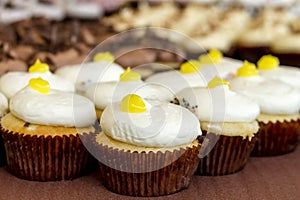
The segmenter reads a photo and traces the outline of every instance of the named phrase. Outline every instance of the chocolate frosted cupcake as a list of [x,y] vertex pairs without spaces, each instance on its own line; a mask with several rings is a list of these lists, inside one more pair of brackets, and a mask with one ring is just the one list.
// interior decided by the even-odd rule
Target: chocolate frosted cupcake
[[[1,117],[7,113],[8,109],[8,101],[6,97],[1,93],[0,94],[0,117]],[[1,131],[0,134],[0,167],[5,165],[6,163],[5,149],[4,146]]]
[[157,196],[166,195],[177,192],[189,186],[193,175],[199,162],[198,154],[201,146],[196,138],[201,135],[200,124],[196,117],[186,109],[174,104],[164,103],[157,105],[150,101],[143,100],[139,95],[129,94],[123,98],[121,102],[115,103],[106,107],[101,117],[100,124],[103,131],[96,136],[98,157],[101,175],[101,179],[106,187],[113,192],[125,195],[136,196]]
[[90,158],[89,154],[81,142],[79,135],[82,135],[97,131],[92,125],[96,119],[96,115],[93,103],[86,98],[78,95],[54,90],[50,90],[48,82],[39,78],[30,80],[29,86],[26,87],[10,99],[10,112],[1,119],[1,130],[6,151],[7,161],[7,168],[11,173],[20,178],[28,180],[41,181],[52,181],[73,179],[81,175],[84,171]]
[[178,93],[177,96],[178,100],[181,105],[190,109],[199,119],[201,123],[201,128],[204,134],[201,152],[200,155],[201,159],[197,168],[196,175],[205,175],[214,176],[225,175],[235,173],[243,169],[247,163],[256,140],[256,134],[258,130],[258,124],[255,120],[259,114],[259,106],[255,103],[242,96],[235,93],[229,90],[228,82],[217,77],[216,77],[208,83],[208,87],[187,88]]
[[260,107],[261,113],[258,119],[260,127],[258,134],[258,140],[252,154],[254,156],[272,156],[284,154],[294,151],[297,146],[299,138],[300,122],[300,117],[299,113],[300,107],[300,94],[299,89],[286,84],[277,80],[270,80],[258,75],[258,71],[254,64],[246,62],[238,71],[238,76],[231,80],[231,89],[256,102]]

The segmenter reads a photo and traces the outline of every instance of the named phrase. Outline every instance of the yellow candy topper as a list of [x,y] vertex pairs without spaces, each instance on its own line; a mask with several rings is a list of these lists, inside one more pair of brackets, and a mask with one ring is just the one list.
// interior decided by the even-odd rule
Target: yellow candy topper
[[256,68],[255,64],[249,62],[245,60],[244,63],[244,65],[237,70],[237,75],[241,77],[246,77],[257,76],[258,74],[258,70]]
[[180,73],[184,74],[195,73],[199,71],[201,67],[201,65],[199,61],[197,60],[190,60],[184,63],[180,66]]
[[41,63],[39,59],[38,58],[34,64],[30,66],[29,71],[29,73],[44,73],[49,72],[49,65],[45,63]]
[[107,52],[102,52],[104,53],[98,53],[93,57],[93,61],[96,62],[104,60],[105,61],[112,62],[110,63],[114,62],[115,58],[114,57],[111,53]]
[[276,69],[279,65],[279,59],[277,57],[270,55],[265,55],[260,58],[260,59],[257,63],[259,69],[262,70],[272,70]]
[[207,53],[209,54],[201,55],[199,56],[199,60],[201,64],[215,64],[219,63],[222,58],[223,58],[223,53],[216,49],[212,49]]
[[121,104],[121,111],[131,113],[141,113],[146,111],[146,107],[144,101],[143,103],[143,99],[139,96],[135,94],[129,94],[122,99]]
[[40,93],[44,94],[48,94],[50,90],[50,86],[48,82],[39,77],[38,78],[34,78],[30,79],[29,84],[30,87],[35,90],[39,92]]
[[141,79],[141,75],[139,73],[131,71],[131,69],[129,66],[120,76],[120,81],[123,82],[138,81],[142,80]]
[[214,88],[221,85],[224,85],[229,87],[230,85],[230,84],[227,80],[223,80],[216,76],[208,83],[207,87],[210,89]]

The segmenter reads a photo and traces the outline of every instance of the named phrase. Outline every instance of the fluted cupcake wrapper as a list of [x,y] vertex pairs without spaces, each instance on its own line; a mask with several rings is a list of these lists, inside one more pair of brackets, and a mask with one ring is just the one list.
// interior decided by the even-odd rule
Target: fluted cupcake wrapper
[[[123,150],[114,149],[107,146],[99,145],[99,155],[102,155],[99,160],[108,159],[109,166],[100,161],[99,163],[102,183],[111,191],[119,194],[133,196],[141,196],[145,197],[166,195],[174,193],[186,188],[190,185],[192,177],[195,171],[199,161],[198,155],[200,150],[200,143],[199,145],[190,148],[163,152],[140,152],[142,153],[134,152],[126,152]],[[135,170],[139,173],[134,173]]]
[[[208,154],[201,158],[197,169],[194,175],[213,176],[227,175],[230,174],[235,173],[243,169],[247,163],[249,159],[251,151],[253,150],[256,139],[254,135],[250,140],[247,138],[243,139],[243,137],[239,136],[227,136],[221,135],[217,136],[213,133],[206,133],[206,131],[203,131],[204,136],[206,134],[206,138],[209,138],[211,136],[208,134],[213,134],[213,137],[218,137],[217,141],[213,147]],[[204,148],[206,143],[204,138],[203,147]]]
[[0,133],[0,167],[5,166],[6,164],[6,156],[5,149],[2,136],[1,131]]
[[35,181],[53,181],[74,179],[86,171],[87,165],[91,160],[91,156],[82,143],[78,134],[75,136],[72,135],[68,136],[46,136],[27,135],[11,132],[6,130],[2,130],[4,145],[5,145],[7,161],[7,169],[16,176],[23,179]]
[[282,122],[274,122],[276,123],[270,122],[267,123],[259,122],[260,127],[256,137],[258,138],[251,156],[274,156],[279,155],[286,154],[295,150],[299,142],[300,132],[300,119],[298,120],[293,120],[289,122],[286,121]]

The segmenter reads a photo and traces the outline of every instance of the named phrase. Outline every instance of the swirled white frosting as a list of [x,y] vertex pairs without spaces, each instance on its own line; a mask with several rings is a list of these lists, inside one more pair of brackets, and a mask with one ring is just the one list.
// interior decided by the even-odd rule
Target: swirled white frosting
[[4,115],[6,112],[7,114],[8,108],[8,101],[6,97],[1,92],[0,95],[0,117]]
[[290,85],[294,87],[296,87],[300,89],[300,69],[295,67],[292,67],[282,66],[272,70],[260,70],[259,73],[264,77],[271,80],[278,80]]
[[208,81],[209,80],[210,80],[217,75],[219,77],[227,80],[231,79],[231,77],[235,76],[237,69],[243,65],[243,62],[238,60],[225,57],[224,57],[216,64],[202,64],[201,67],[201,71]]
[[236,77],[230,81],[231,89],[245,96],[259,104],[262,113],[273,114],[291,114],[298,113],[300,109],[300,94],[299,89],[295,88],[280,81],[268,80],[260,76],[255,76],[253,77]]
[[114,102],[118,102],[122,100],[122,98],[128,94],[136,94],[142,97],[142,98],[168,102],[174,99],[174,94],[166,88],[162,86],[157,84],[145,83],[142,81],[133,81],[131,82],[110,82],[96,83],[89,85],[86,91],[83,95],[87,97],[92,100],[97,108],[103,110],[105,107]]
[[56,70],[55,73],[56,74],[61,77],[75,84],[77,90],[81,91],[85,91],[87,87],[90,83],[106,82],[113,81],[118,81],[120,76],[124,71],[124,69],[119,65],[115,63],[110,63],[106,61],[99,61],[97,62],[91,62],[75,65],[71,65],[62,67]]
[[10,110],[12,114],[21,119],[27,122],[35,124],[57,126],[74,127],[86,127],[94,123],[96,119],[96,115],[94,106],[92,102],[87,98],[73,93],[69,93],[55,90],[50,90],[50,94],[42,94],[34,90],[27,86],[22,90],[12,97],[10,101]]
[[43,79],[48,81],[51,89],[59,90],[69,92],[75,92],[75,85],[55,75],[50,72],[42,73],[38,73],[16,72],[10,72],[5,74],[0,78],[0,91],[9,99],[28,84],[30,79],[40,77]]
[[203,87],[187,88],[181,91],[176,95],[181,105],[189,109],[198,117],[200,121],[213,122],[251,122],[255,120],[258,116],[260,112],[259,107],[256,103],[241,95],[229,90],[227,86],[217,86],[217,87],[210,89]]
[[117,140],[139,146],[156,147],[170,147],[184,144],[188,144],[195,140],[201,133],[199,120],[190,112],[186,109],[175,104],[165,103],[158,105],[152,105],[146,101],[147,111],[143,113],[132,113],[122,112],[120,109],[120,103],[115,103],[106,107],[101,117],[100,124],[105,134]]
[[186,74],[182,74],[178,71],[174,70],[170,71],[155,74],[146,79],[146,82],[151,83],[156,83],[161,85],[167,88],[171,91],[175,93],[176,93],[185,88],[189,87],[193,87],[206,86],[208,81],[207,80],[202,74],[200,70],[200,72]]

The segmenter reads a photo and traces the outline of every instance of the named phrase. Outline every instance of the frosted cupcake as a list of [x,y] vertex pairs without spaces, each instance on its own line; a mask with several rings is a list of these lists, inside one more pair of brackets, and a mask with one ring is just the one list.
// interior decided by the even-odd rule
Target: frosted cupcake
[[161,86],[157,84],[150,84],[145,83],[141,80],[141,76],[139,73],[132,71],[129,67],[125,72],[120,75],[119,81],[115,81],[98,83],[94,83],[89,85],[84,95],[93,101],[95,105],[98,117],[100,118],[101,114],[105,107],[109,105],[114,102],[118,102],[122,100],[123,97],[131,93],[134,93],[144,98],[149,99],[155,99],[159,101],[170,101],[174,99],[174,94],[166,88]]
[[259,75],[255,65],[251,63],[245,62],[244,66],[238,69],[237,77],[231,80],[231,89],[245,96],[259,104],[261,112],[260,116],[258,118],[260,129],[258,135],[258,139],[252,155],[259,156],[271,156],[284,154],[293,151],[297,147],[300,128],[300,117],[299,113],[300,107],[300,94],[299,89],[286,84],[280,81],[268,80]]
[[171,91],[175,93],[176,93],[185,88],[188,87],[206,86],[207,83],[205,77],[201,72],[201,63],[197,60],[189,60],[181,65],[179,72],[178,70],[174,70],[158,73],[151,76],[145,80],[148,83],[154,83],[159,84],[167,88]]
[[255,121],[259,114],[259,106],[252,101],[230,90],[227,82],[216,77],[209,82],[207,87],[203,87],[187,88],[177,93],[177,97],[181,105],[191,110],[200,121],[201,123],[201,128],[205,137],[203,141],[200,155],[202,157],[196,172],[197,175],[207,175],[214,176],[231,174],[242,170],[246,165],[254,146],[256,140],[255,136],[258,130],[258,123]]
[[265,55],[257,63],[259,71],[259,74],[265,78],[271,80],[275,80],[283,82],[294,87],[296,87],[300,89],[300,69],[293,67],[283,66],[279,66],[279,60],[278,58],[271,55]]
[[85,91],[88,85],[92,83],[104,82],[113,81],[118,81],[120,76],[125,70],[118,64],[114,63],[114,59],[113,55],[108,52],[100,53],[95,55],[92,62],[83,63],[79,65],[74,65],[66,66],[59,68],[55,71],[55,74],[75,84],[77,91],[81,92]]
[[[8,101],[6,97],[1,93],[0,94],[0,117],[1,117],[7,113],[8,109]],[[0,134],[0,167],[4,166],[6,163],[5,149],[4,146],[1,131]]]
[[244,64],[241,61],[226,57],[223,57],[223,54],[219,51],[215,49],[211,49],[208,54],[201,55],[199,56],[199,60],[201,64],[201,72],[206,74],[205,75],[208,80],[214,78],[212,77],[217,76],[223,79],[227,79],[228,80],[235,76],[237,74],[235,74],[238,68]]
[[13,96],[10,100],[10,113],[6,114],[1,120],[1,130],[6,151],[7,163],[7,169],[16,176],[23,179],[38,181],[52,181],[72,179],[80,176],[86,168],[88,162],[91,157],[83,145],[79,136],[97,132],[93,126],[96,119],[96,115],[93,103],[87,98],[74,94],[50,89],[49,83],[41,78],[35,78],[30,80],[29,85]]
[[125,195],[136,196],[159,196],[174,193],[188,187],[199,160],[198,154],[200,149],[200,144],[196,138],[201,134],[200,125],[198,119],[186,109],[174,104],[167,103],[159,104],[154,104],[150,101],[146,101],[137,95],[129,94],[123,98],[121,102],[115,103],[106,107],[102,115],[100,122],[103,131],[96,137],[98,149],[98,153],[97,157],[99,161],[101,175],[101,179],[106,187],[113,192]]
[[59,77],[55,75],[50,72],[48,64],[44,63],[42,63],[38,60],[29,68],[28,72],[9,72],[0,77],[0,91],[9,99],[22,89],[27,85],[30,79],[40,77],[48,81],[51,87],[51,89],[59,90],[69,92],[74,92],[75,90],[74,84]]

